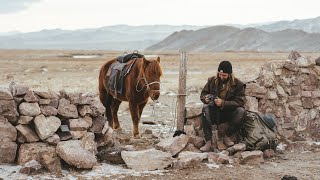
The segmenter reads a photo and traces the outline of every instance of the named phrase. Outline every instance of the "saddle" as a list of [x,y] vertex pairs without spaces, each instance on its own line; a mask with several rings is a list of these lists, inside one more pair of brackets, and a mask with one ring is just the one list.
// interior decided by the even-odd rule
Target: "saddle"
[[130,73],[132,67],[137,59],[137,57],[133,59],[131,59],[125,63],[123,63],[118,60],[113,63],[112,63],[107,72],[107,78],[109,75],[108,86],[108,90],[111,91],[115,92],[115,97],[117,94],[118,93],[122,95],[124,94],[124,79],[127,74]]
[[134,52],[129,54],[124,54],[120,56],[117,57],[117,61],[121,63],[126,63],[131,60],[136,58],[140,58],[144,57],[144,55]]

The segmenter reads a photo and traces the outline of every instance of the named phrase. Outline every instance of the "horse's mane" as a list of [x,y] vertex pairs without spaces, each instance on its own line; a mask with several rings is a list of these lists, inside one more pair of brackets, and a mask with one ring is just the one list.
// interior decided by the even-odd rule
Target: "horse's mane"
[[[145,72],[149,72],[153,74],[155,74],[159,76],[162,76],[163,73],[161,67],[157,61],[158,60],[146,60],[149,62],[146,69],[144,70]],[[142,65],[140,68],[142,68],[140,69],[141,71],[139,72],[144,72],[141,70],[143,70],[143,64],[145,63],[141,63]],[[142,60],[143,62],[143,57]]]

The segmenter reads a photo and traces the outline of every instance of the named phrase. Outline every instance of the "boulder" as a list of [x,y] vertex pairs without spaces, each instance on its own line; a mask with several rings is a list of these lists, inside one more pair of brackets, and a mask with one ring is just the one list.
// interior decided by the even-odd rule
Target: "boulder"
[[83,117],[87,115],[90,116],[93,112],[89,105],[79,105],[78,107],[78,111],[81,116]]
[[18,121],[19,124],[24,124],[25,125],[30,123],[33,119],[33,117],[29,116],[19,116]]
[[97,156],[100,161],[104,161],[108,163],[115,164],[123,164],[125,163],[121,156],[122,148],[115,146],[111,147],[107,147],[102,150],[98,152]]
[[241,153],[241,163],[244,164],[259,164],[264,162],[263,156],[263,152],[261,151],[255,150],[257,151],[246,151]]
[[60,119],[54,116],[46,117],[42,114],[36,117],[35,117],[34,121],[35,125],[35,129],[39,136],[41,140],[43,140],[53,135],[57,130],[60,127],[61,123]]
[[41,170],[43,166],[37,161],[36,160],[32,160],[24,164],[21,168],[19,172],[25,174],[31,175],[32,174],[36,174]]
[[12,94],[11,93],[8,88],[0,87],[0,100],[12,100],[13,98]]
[[28,90],[29,92],[29,87],[15,83],[16,82],[11,82],[9,86],[9,88],[13,96],[21,96],[27,94]]
[[14,100],[0,100],[0,116],[2,116],[7,119],[10,123],[15,124],[17,120],[17,116],[19,116],[17,109],[17,106]]
[[60,138],[59,135],[56,134],[52,135],[53,136],[47,138],[45,141],[51,145],[57,145],[58,142],[60,142]]
[[8,122],[8,120],[0,116],[0,139],[4,139],[7,138],[11,140],[12,141],[16,141],[17,135],[17,131],[15,127]]
[[16,129],[25,137],[27,142],[36,142],[40,140],[40,139],[36,132],[33,130],[27,125],[23,125],[19,124],[21,125],[16,126]]
[[198,166],[202,161],[208,158],[208,154],[206,153],[202,153],[190,152],[187,151],[179,153],[178,157],[173,163],[173,168],[178,169],[183,169],[185,168]]
[[37,98],[33,91],[28,91],[28,93],[24,96],[24,100],[29,103],[34,103],[39,101],[38,96]]
[[90,132],[86,132],[81,138],[80,140],[83,142],[84,146],[84,148],[94,155],[96,155],[98,151],[97,148],[97,143],[95,141],[95,137],[94,133]]
[[17,149],[17,145],[14,141],[13,143],[9,138],[5,138],[1,139],[0,137],[0,163],[13,163],[15,161]]
[[185,135],[182,134],[182,135],[174,137],[170,137],[166,139],[162,139],[155,147],[160,150],[171,153],[172,157],[173,156],[179,153],[187,144],[189,140],[189,137]]
[[288,57],[288,59],[292,60],[293,61],[297,60],[300,56],[301,58],[301,55],[296,51],[291,51],[291,52]]
[[84,131],[88,129],[89,128],[89,124],[83,119],[81,118],[77,118],[79,119],[70,119],[69,122],[69,127],[71,131]]
[[59,99],[59,94],[56,93],[51,91],[47,92],[48,91],[34,91],[35,95],[36,93],[40,98],[45,99],[51,99],[51,100],[55,99]]
[[140,171],[147,170],[160,170],[165,168],[172,164],[173,160],[171,153],[162,152],[162,151],[154,149],[147,149],[149,150],[135,151],[123,151],[121,152],[121,156],[124,161],[129,168],[136,170],[142,170]]
[[39,163],[40,161],[40,153],[52,154],[55,155],[56,153],[55,147],[49,145],[45,143],[41,143],[37,142],[39,143],[30,143],[22,144],[19,149],[18,162],[19,165],[21,165],[31,160],[37,160]]
[[42,114],[46,116],[56,116],[58,114],[58,110],[55,108],[51,106],[47,105],[41,105],[40,108]]
[[39,103],[30,103],[24,102],[19,105],[19,110],[20,114],[27,116],[38,116],[41,112],[40,108],[38,104]]
[[78,140],[72,140],[68,141],[62,141],[57,144],[56,151],[61,158],[69,164],[79,168],[91,169],[93,166],[97,164],[97,160],[95,156],[96,155],[94,155],[84,148],[84,145],[82,141]]
[[67,100],[63,98],[59,100],[58,113],[59,114],[64,117],[67,118],[78,118],[78,112],[76,106],[74,104],[70,104],[70,101]]
[[97,134],[102,134],[102,130],[104,126],[107,121],[107,118],[103,116],[100,116],[93,118],[93,123],[91,127],[90,126],[89,131],[94,133]]
[[88,132],[85,130],[83,131],[70,131],[70,133],[72,137],[73,140],[75,140],[79,139],[86,133]]
[[105,111],[105,108],[99,101],[95,101],[91,103],[90,106],[90,107],[92,111],[92,116],[95,117],[101,116],[104,115]]
[[61,174],[62,169],[61,166],[61,161],[60,157],[56,154],[48,154],[44,152],[41,152],[39,155],[39,159],[41,164],[50,172],[58,174]]

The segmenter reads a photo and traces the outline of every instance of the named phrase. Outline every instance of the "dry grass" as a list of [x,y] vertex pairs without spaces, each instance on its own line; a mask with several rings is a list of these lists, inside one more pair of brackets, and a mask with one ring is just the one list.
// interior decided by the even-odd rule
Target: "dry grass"
[[[100,67],[108,60],[122,54],[122,52],[112,51],[84,51],[76,50],[72,51],[44,50],[0,50],[0,84],[7,86],[12,81],[25,84],[30,86],[34,89],[40,89],[44,90],[49,89],[56,91],[63,89],[67,91],[86,91],[97,92],[97,80]],[[256,76],[261,66],[268,61],[287,60],[288,53],[251,52],[220,52],[218,53],[192,53],[188,54],[188,63],[187,61],[188,73],[187,86],[199,88],[203,86],[207,78],[215,74],[218,65],[221,60],[229,60],[232,62],[236,76],[243,80],[246,80]],[[162,88],[166,90],[176,90],[178,86],[178,75],[180,59],[179,53],[170,52],[168,53],[160,53],[146,52],[145,54],[158,55],[161,59],[161,64],[164,71],[164,75],[162,79]],[[76,59],[71,56],[75,54],[99,54],[99,57],[90,59]],[[306,56],[310,56],[314,59],[320,56],[320,53],[307,53]]]

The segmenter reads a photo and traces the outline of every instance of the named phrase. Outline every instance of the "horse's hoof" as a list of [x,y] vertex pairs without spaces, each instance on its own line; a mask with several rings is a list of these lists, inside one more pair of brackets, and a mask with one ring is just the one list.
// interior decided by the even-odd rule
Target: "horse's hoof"
[[140,139],[142,137],[138,134],[136,135],[134,135],[133,138],[136,139]]
[[121,133],[122,132],[122,128],[118,128],[113,130],[116,132]]

